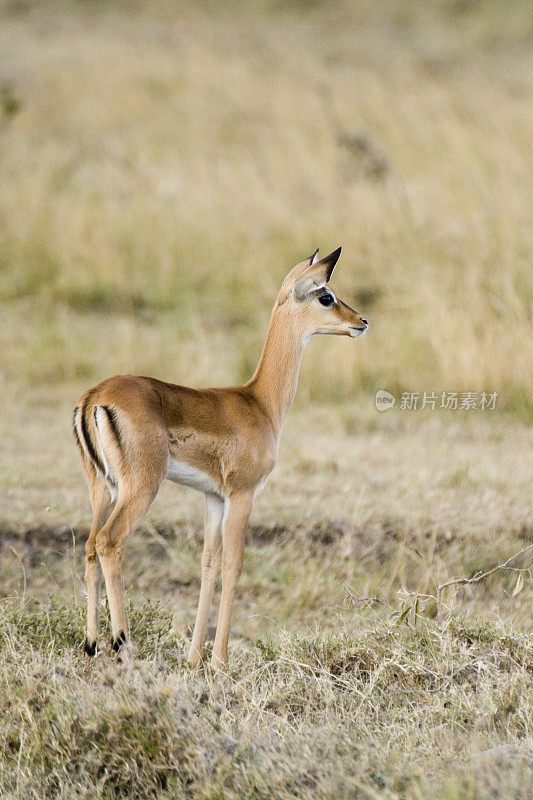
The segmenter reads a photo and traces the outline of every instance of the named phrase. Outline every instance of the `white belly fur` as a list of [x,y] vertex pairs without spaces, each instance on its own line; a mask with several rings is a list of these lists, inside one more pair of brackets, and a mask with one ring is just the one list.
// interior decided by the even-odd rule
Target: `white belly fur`
[[216,494],[223,497],[223,492],[215,480],[208,474],[191,466],[187,463],[175,460],[168,456],[167,471],[166,478],[172,481],[206,493]]

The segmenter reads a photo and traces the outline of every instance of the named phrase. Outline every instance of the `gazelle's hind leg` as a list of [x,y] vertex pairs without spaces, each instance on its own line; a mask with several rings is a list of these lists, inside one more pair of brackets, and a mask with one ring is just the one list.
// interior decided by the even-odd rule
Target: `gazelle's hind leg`
[[163,475],[150,483],[135,488],[127,486],[120,486],[117,502],[108,520],[96,537],[96,551],[99,557],[105,582],[111,619],[113,649],[118,652],[128,640],[128,627],[125,610],[121,564],[124,543],[128,536],[143,518],[156,495]]
[[[166,429],[155,426],[139,426],[113,403],[88,407],[86,400],[80,418],[78,406],[74,416],[75,429],[85,465],[91,462],[92,472],[88,475],[91,488],[95,487],[95,519],[87,547],[88,565],[89,625],[92,638],[96,636],[97,608],[97,574],[94,553],[98,554],[105,581],[111,618],[113,649],[118,652],[127,640],[128,629],[124,606],[121,566],[122,553],[125,540],[142,519],[154,498],[167,471],[168,451],[168,435]],[[116,500],[110,514],[111,502],[105,508],[103,498],[95,484],[101,482],[94,473],[96,467],[106,474],[105,482],[116,488]],[[105,517],[105,523],[98,529]]]
[[85,546],[85,578],[87,594],[87,632],[84,647],[85,653],[89,656],[95,655],[98,635],[98,608],[100,581],[99,568],[96,559],[96,536],[107,520],[113,506],[109,491],[105,485],[96,475],[94,469],[90,465],[89,481],[92,507],[94,516],[89,536]]

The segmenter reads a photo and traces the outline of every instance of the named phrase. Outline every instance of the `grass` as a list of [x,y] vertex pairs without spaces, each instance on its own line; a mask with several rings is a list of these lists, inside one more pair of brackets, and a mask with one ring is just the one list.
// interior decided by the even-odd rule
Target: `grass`
[[[0,3],[0,130],[3,171],[0,192],[0,719],[0,796],[6,800],[146,798],[352,798],[394,800],[526,800],[533,777],[532,682],[533,585],[530,578],[533,379],[530,184],[532,160],[531,21],[528,3],[393,0],[387,4],[307,2],[199,3],[38,2]],[[111,661],[107,613],[101,615],[101,654],[89,664],[83,658],[84,617],[83,548],[90,520],[89,502],[70,428],[72,405],[82,389],[113,373],[140,372],[196,386],[234,383],[249,378],[259,355],[273,299],[287,268],[318,246],[325,251],[345,247],[333,284],[341,296],[370,319],[370,332],[358,344],[319,337],[306,348],[295,407],[288,418],[277,468],[255,502],[232,626],[229,663],[223,671],[187,668],[184,658],[198,600],[203,508],[198,494],[166,484],[125,550],[124,571],[135,656],[128,668]],[[374,390],[394,391],[487,391],[499,394],[496,411],[375,410]],[[442,609],[412,603],[452,577],[470,578],[517,553],[521,555],[477,584],[456,585],[444,591]]]
[[[199,589],[202,507],[198,494],[165,484],[141,529],[127,541],[124,569],[135,656],[131,670],[111,661],[108,615],[102,604],[101,655],[87,665],[82,652],[84,625],[83,547],[91,514],[69,427],[70,389],[50,387],[37,406],[24,394],[9,394],[1,424],[0,478],[4,486],[1,509],[0,702],[11,711],[0,719],[0,795],[11,798],[290,797],[480,800],[526,800],[531,780],[531,630],[533,615],[530,550],[514,561],[525,581],[516,595],[517,572],[498,571],[480,583],[446,591],[444,612],[435,619],[431,607],[402,621],[385,606],[401,611],[405,591],[434,594],[436,583],[492,567],[531,544],[531,431],[517,419],[455,412],[378,412],[364,405],[315,408],[290,414],[277,468],[255,504],[233,619],[229,663],[222,672],[186,667],[186,629],[193,623]],[[375,597],[381,602],[355,602],[350,596]]]
[[170,632],[171,616],[149,605],[136,610],[132,623],[140,658],[130,670],[118,668],[104,655],[88,666],[80,665],[80,641],[84,634],[79,609],[51,604],[31,610],[14,603],[3,607],[0,691],[11,712],[0,721],[4,797],[255,797],[259,798],[330,797],[414,797],[483,798],[489,784],[499,798],[527,797],[533,753],[523,746],[531,715],[531,647],[523,637],[497,626],[427,626],[415,631],[362,620],[356,637],[339,632],[302,639],[285,634],[274,644],[258,639],[236,656],[223,674],[184,667],[184,642]]
[[[386,602],[394,601],[400,588],[422,591],[453,576],[466,577],[501,562],[531,543],[530,477],[533,470],[531,432],[524,424],[487,412],[389,411],[381,414],[361,398],[358,406],[316,407],[290,414],[281,443],[278,465],[254,505],[250,526],[250,545],[240,586],[243,594],[236,625],[246,620],[247,635],[260,635],[272,629],[272,620],[290,620],[292,630],[309,630],[309,624],[332,625],[348,584],[362,595],[378,595]],[[82,575],[83,544],[91,516],[88,495],[69,426],[73,387],[48,389],[36,403],[23,391],[7,391],[0,426],[0,480],[4,488],[0,500],[0,516],[4,530],[2,595],[10,596],[22,591],[24,579],[28,596],[46,598],[51,582],[64,601],[83,594]],[[176,608],[181,626],[191,623],[198,590],[203,505],[199,494],[165,483],[149,512],[140,534],[133,535],[125,562],[126,580],[137,601],[146,596],[167,600],[178,592]],[[463,602],[479,613],[497,612],[512,623],[533,624],[529,584],[517,598],[508,598],[516,581],[515,573],[503,573],[474,589],[465,587],[459,591]],[[530,565],[527,555],[516,566]]]
[[533,380],[531,324],[531,221],[528,189],[532,167],[530,17],[527,3],[475,2],[389,2],[383,15],[373,3],[213,4],[136,4],[125,10],[121,4],[38,3],[2,5],[0,77],[5,105],[1,121],[4,174],[0,191],[3,324],[0,335],[0,370],[8,381],[20,379],[38,384],[82,379],[90,382],[113,372],[136,371],[198,385],[229,383],[248,378],[257,359],[274,295],[287,269],[316,246],[325,251],[343,243],[345,252],[334,281],[342,296],[370,319],[372,334],[357,346],[322,341],[318,358],[305,360],[301,398],[328,400],[363,389],[497,391],[502,405],[522,415],[530,415]]

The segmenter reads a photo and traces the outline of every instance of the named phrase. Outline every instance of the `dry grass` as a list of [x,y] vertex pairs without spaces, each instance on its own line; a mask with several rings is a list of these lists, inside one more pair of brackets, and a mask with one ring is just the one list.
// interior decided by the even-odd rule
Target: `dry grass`
[[[528,187],[531,171],[531,61],[528,3],[391,0],[384,11],[377,3],[179,3],[36,3],[0,2],[0,130],[3,172],[0,190],[0,708],[0,795],[7,800],[34,798],[358,798],[366,800],[526,800],[532,779],[531,549],[511,563],[522,572],[498,571],[479,583],[447,590],[439,618],[429,605],[397,624],[404,592],[434,594],[437,583],[492,568],[533,542],[531,396],[531,227]],[[306,350],[296,406],[289,416],[277,468],[253,509],[226,671],[190,670],[184,663],[186,628],[193,622],[199,589],[202,505],[195,493],[166,484],[125,551],[125,577],[136,656],[131,670],[110,663],[108,620],[102,619],[102,654],[90,664],[83,662],[83,545],[91,514],[70,430],[72,402],[86,385],[115,372],[138,371],[197,386],[230,383],[248,378],[261,348],[272,300],[285,269],[317,245],[332,249],[340,242],[346,249],[334,285],[372,324],[361,342],[313,341]],[[375,411],[373,390],[498,391],[497,412]],[[351,594],[381,602],[353,602]]]
[[[453,575],[469,577],[480,569],[490,568],[529,544],[533,535],[530,485],[533,468],[531,431],[518,422],[481,412],[420,412],[394,411],[381,414],[362,400],[359,406],[318,407],[289,415],[277,467],[254,505],[251,521],[251,543],[240,588],[243,597],[237,608],[237,625],[251,637],[272,631],[272,619],[295,630],[309,630],[310,623],[336,627],[336,613],[347,623],[353,612],[343,607],[345,582],[362,595],[379,595],[385,602],[395,601],[399,588],[422,592]],[[88,496],[70,429],[71,388],[57,388],[40,395],[37,406],[22,392],[6,393],[6,405],[0,423],[0,480],[4,488],[0,501],[0,515],[6,534],[4,538],[2,595],[9,596],[22,591],[25,565],[27,594],[31,597],[46,597],[52,579],[55,592],[65,601],[83,594],[81,562],[84,538],[91,517]],[[144,533],[133,536],[126,558],[126,580],[137,600],[147,595],[165,601],[179,593],[174,604],[179,628],[192,622],[198,587],[203,509],[201,495],[166,482],[143,524]],[[495,575],[487,585],[459,590],[461,603],[486,616],[493,611],[513,624],[533,624],[530,584],[515,599],[510,597],[517,575]],[[517,566],[532,564],[525,556]]]
[[[199,589],[202,508],[198,494],[165,485],[142,528],[130,538],[125,555],[125,575],[136,658],[130,672],[110,662],[108,614],[103,614],[100,657],[86,665],[81,649],[84,633],[83,545],[89,519],[88,502],[69,428],[69,392],[48,389],[37,409],[21,395],[9,395],[1,429],[0,477],[5,487],[1,510],[0,702],[11,709],[0,721],[0,793],[9,798],[290,797],[480,800],[527,800],[531,777],[531,628],[533,615],[530,551],[512,564],[524,570],[524,587],[515,595],[517,573],[502,572],[445,596],[447,611],[437,620],[429,607],[413,627],[413,616],[400,623],[384,605],[352,602],[344,586],[400,610],[403,589],[432,594],[436,582],[489,568],[531,543],[531,433],[520,422],[497,418],[373,411],[364,407],[321,408],[290,414],[279,465],[256,504],[249,532],[244,571],[238,588],[228,667],[221,673],[186,668],[184,631],[193,622]],[[21,438],[20,420],[32,420]]]
[[273,297],[285,270],[316,246],[346,248],[335,284],[371,320],[371,334],[359,345],[326,341],[316,347],[321,357],[306,360],[301,396],[326,399],[374,388],[499,391],[505,404],[523,414],[530,409],[533,379],[531,324],[531,232],[530,201],[532,109],[528,3],[514,3],[512,13],[503,2],[412,2],[389,2],[384,16],[373,3],[229,4],[135,4],[127,11],[119,4],[5,3],[0,34],[0,83],[3,88],[1,219],[2,298],[8,302],[1,331],[0,368],[7,380],[58,381],[80,377],[90,381],[113,372],[133,370],[202,386],[248,378],[258,354]]
[[79,641],[83,635],[79,610],[55,605],[33,609],[4,604],[1,620],[3,657],[0,666],[0,699],[11,711],[0,719],[0,770],[2,797],[158,798],[333,798],[502,798],[526,800],[531,785],[533,752],[523,740],[531,725],[531,649],[524,637],[495,626],[426,626],[416,631],[361,622],[356,637],[340,631],[301,639],[282,634],[275,645],[258,640],[234,656],[227,671],[191,670],[183,665],[185,644],[170,632],[170,616],[150,605],[136,610],[132,623],[140,657],[130,669],[118,668],[104,656],[84,667],[79,662]]

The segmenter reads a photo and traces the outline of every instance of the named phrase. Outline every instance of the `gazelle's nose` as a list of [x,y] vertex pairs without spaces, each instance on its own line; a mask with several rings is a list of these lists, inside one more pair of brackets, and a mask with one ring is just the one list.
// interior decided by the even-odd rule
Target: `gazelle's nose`
[[366,319],[362,318],[361,319],[362,323],[365,323],[363,324],[368,325],[368,323]]

